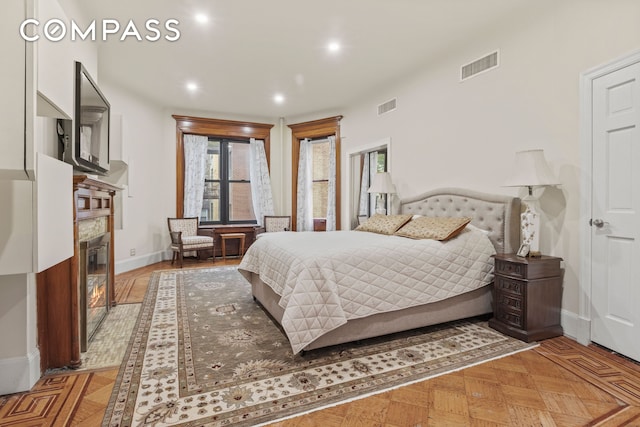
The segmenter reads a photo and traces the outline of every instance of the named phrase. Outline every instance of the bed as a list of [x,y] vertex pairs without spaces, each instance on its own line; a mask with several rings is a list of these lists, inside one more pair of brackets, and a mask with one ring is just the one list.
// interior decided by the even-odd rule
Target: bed
[[283,328],[289,339],[294,353],[480,315],[492,312],[493,253],[509,253],[517,251],[520,237],[520,200],[514,197],[489,194],[458,188],[443,188],[401,201],[398,213],[431,217],[469,217],[472,221],[458,236],[446,242],[418,240],[359,231],[339,231],[323,233],[266,233],[249,248],[239,267],[239,272],[251,283],[253,296]]

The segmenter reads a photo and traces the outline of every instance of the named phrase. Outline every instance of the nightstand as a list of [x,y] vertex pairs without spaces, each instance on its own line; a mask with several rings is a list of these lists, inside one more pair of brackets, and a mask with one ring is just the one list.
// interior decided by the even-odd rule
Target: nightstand
[[494,317],[489,320],[489,326],[503,333],[527,342],[545,339],[562,335],[564,330],[560,324],[562,291],[562,281],[560,265],[561,258],[548,256],[534,257],[519,257],[514,254],[495,254],[494,258],[495,264],[495,272],[493,301]]

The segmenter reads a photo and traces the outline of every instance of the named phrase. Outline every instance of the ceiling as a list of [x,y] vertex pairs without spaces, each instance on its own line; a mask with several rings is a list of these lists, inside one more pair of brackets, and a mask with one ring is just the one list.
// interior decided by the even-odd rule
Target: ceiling
[[[423,67],[432,59],[514,16],[523,16],[523,10],[531,0],[219,0],[78,0],[75,4],[85,20],[117,19],[122,25],[121,31],[106,42],[99,42],[99,80],[106,80],[164,107],[215,112],[254,117],[288,117],[341,109]],[[163,37],[175,35],[163,29],[159,41],[137,41],[134,36],[120,41],[124,27],[131,18],[142,37],[154,35],[145,29],[145,22],[152,17],[163,23],[170,19],[177,19],[180,38],[172,43]],[[327,46],[332,40],[341,44],[339,52],[329,52]],[[196,13],[207,14],[208,22],[200,23],[195,20]],[[187,82],[194,82],[199,88],[191,92],[186,89]],[[278,93],[284,96],[284,102],[277,104],[273,98]]]

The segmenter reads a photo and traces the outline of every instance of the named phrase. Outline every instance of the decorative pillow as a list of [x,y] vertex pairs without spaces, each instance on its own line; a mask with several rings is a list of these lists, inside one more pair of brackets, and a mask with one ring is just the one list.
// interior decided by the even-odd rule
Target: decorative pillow
[[394,235],[416,239],[433,239],[442,241],[450,239],[460,233],[471,220],[469,217],[419,217],[411,221],[398,230]]
[[408,214],[392,215],[375,214],[354,230],[359,231],[366,231],[380,234],[391,235],[395,233],[398,229],[411,220],[412,216]]

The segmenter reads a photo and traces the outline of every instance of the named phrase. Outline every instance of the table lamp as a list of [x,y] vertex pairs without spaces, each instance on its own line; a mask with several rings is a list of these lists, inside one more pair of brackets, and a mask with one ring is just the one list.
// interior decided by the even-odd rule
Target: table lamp
[[368,193],[377,193],[378,195],[376,203],[376,213],[384,215],[386,214],[386,207],[382,198],[382,194],[392,194],[396,193],[395,185],[392,183],[390,175],[387,171],[375,174],[372,185],[368,188]]
[[525,150],[516,153],[513,171],[510,178],[503,186],[527,187],[528,191],[528,195],[522,200],[525,207],[524,211],[521,215],[521,244],[528,245],[530,256],[540,255],[539,248],[540,218],[538,211],[538,199],[533,194],[533,187],[547,186],[559,184],[547,163],[542,149]]

